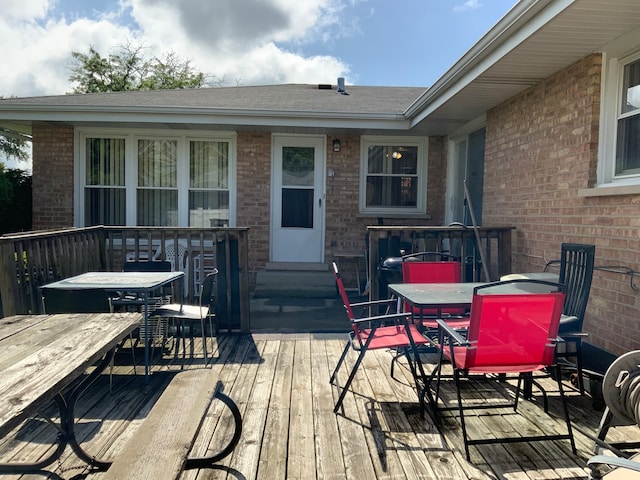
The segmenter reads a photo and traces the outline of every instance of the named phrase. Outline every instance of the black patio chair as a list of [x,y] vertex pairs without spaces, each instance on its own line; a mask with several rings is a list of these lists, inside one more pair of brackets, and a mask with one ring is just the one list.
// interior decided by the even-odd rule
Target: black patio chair
[[[562,350],[556,349],[556,356],[564,361],[559,362],[560,366],[576,369],[579,392],[584,395],[584,384],[582,366],[582,338],[588,335],[582,331],[585,312],[589,297],[594,268],[595,254],[595,245],[564,243],[561,246],[561,258],[547,263],[545,271],[553,264],[560,264],[559,283],[564,285],[566,296],[563,309],[563,317],[560,322],[559,335],[564,341]],[[572,344],[574,348],[568,348]],[[568,360],[574,358],[573,362]]]

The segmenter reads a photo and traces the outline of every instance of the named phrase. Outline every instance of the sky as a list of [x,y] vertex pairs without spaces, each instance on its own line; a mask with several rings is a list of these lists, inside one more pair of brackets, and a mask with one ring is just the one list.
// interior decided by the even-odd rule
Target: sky
[[505,14],[516,4],[517,0],[18,0],[0,0],[0,43],[3,47],[0,68],[0,96],[32,96],[66,94],[74,90],[71,82],[72,52],[87,53],[91,45],[104,57],[125,45],[143,46],[146,57],[163,57],[170,52],[189,62],[195,70],[205,73],[214,85],[223,86],[298,83],[336,83],[338,77],[344,77],[347,85],[380,86],[430,86],[441,76]]

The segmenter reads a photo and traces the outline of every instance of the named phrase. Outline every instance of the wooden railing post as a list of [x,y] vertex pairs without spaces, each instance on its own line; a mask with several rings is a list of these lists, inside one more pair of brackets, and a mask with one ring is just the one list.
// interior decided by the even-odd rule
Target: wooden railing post
[[15,260],[15,255],[12,241],[7,239],[0,239],[0,298],[2,306],[2,316],[11,316],[20,313],[24,313],[19,308],[19,289],[17,284],[17,280]]

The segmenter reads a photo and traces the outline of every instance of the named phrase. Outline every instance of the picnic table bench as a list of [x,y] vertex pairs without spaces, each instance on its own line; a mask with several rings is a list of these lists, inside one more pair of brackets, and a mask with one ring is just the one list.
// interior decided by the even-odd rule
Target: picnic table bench
[[[36,415],[42,415],[52,401],[57,405],[60,416],[56,448],[45,458],[33,463],[0,463],[0,474],[39,472],[60,458],[68,444],[79,458],[96,470],[107,470],[106,478],[128,478],[161,480],[177,478],[184,469],[209,467],[232,452],[239,440],[242,430],[242,419],[238,408],[232,400],[222,392],[222,385],[213,369],[186,370],[176,374],[151,409],[147,417],[114,461],[96,458],[85,451],[76,439],[74,409],[78,399],[110,363],[116,348],[134,330],[139,327],[143,317],[141,313],[85,313],[81,314],[21,315],[0,319],[0,438],[7,436],[24,421]],[[214,399],[222,401],[232,414],[235,422],[235,430],[227,445],[217,454],[196,458],[188,456],[209,406]]]
[[[118,480],[129,478],[155,480],[176,480],[185,469],[210,467],[217,462],[231,453],[239,441],[242,431],[242,421],[239,409],[233,401],[221,391],[223,387],[220,381],[214,382],[214,375],[210,369],[186,370],[176,374],[133,436],[127,442],[106,473],[99,478],[103,480]],[[188,457],[209,407],[214,399],[219,399],[230,409],[234,419],[234,433],[226,446],[218,453],[205,457]]]

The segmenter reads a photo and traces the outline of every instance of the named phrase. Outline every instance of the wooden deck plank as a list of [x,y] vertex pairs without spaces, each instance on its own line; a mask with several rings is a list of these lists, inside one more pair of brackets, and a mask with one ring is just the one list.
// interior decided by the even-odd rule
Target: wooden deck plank
[[266,345],[265,341],[258,340],[249,343],[249,348],[241,364],[241,368],[237,369],[237,376],[231,391],[227,392],[235,401],[242,415],[243,421],[243,431],[240,441],[241,448],[237,448],[230,456],[220,462],[221,465],[228,466],[232,465],[240,471],[245,472],[254,472],[254,476],[248,478],[254,478],[257,467],[257,460],[254,454],[255,447],[261,444],[262,427],[260,417],[255,410],[250,409],[252,392],[256,382],[259,367],[262,362],[262,351]]
[[[326,400],[328,409],[326,415],[333,415],[337,422],[339,432],[340,444],[347,478],[353,478],[357,477],[375,479],[376,475],[371,457],[366,445],[366,427],[349,419],[358,417],[357,407],[352,397],[345,398],[344,407],[345,415],[337,415],[332,412],[339,393],[335,387],[328,382],[346,342],[346,334],[342,338],[331,341],[324,342],[324,345],[312,344],[313,349],[324,353],[324,358],[318,354],[318,361],[322,361],[326,369],[324,373],[324,385],[331,391]],[[317,381],[322,382],[323,374],[321,370]]]
[[316,474],[317,462],[315,451],[313,408],[311,368],[310,345],[307,340],[295,340],[295,355],[293,369],[289,431],[288,457],[284,460],[287,464],[287,478],[314,478]]
[[293,367],[295,355],[295,341],[281,341],[276,366],[276,373],[268,402],[268,411],[264,429],[262,449],[258,467],[260,477],[277,480],[286,478],[287,472],[287,461],[273,461],[273,459],[286,459],[288,455],[289,429],[289,423],[291,408],[291,396],[293,376]]
[[[360,457],[353,459],[352,449],[358,449],[358,445],[363,441],[363,437],[344,425],[339,425],[337,416],[333,412],[334,405],[333,388],[329,382],[330,372],[325,344],[318,342],[310,342],[311,370],[313,381],[313,411],[316,436],[316,447],[318,468],[317,472],[318,478],[344,479],[356,472],[360,475],[370,466],[365,463],[360,466],[359,462],[366,459]],[[340,444],[336,444],[337,437],[342,440]],[[347,432],[356,433],[356,435],[348,436]],[[344,463],[349,458],[349,464]],[[344,429],[341,433],[340,426]]]

